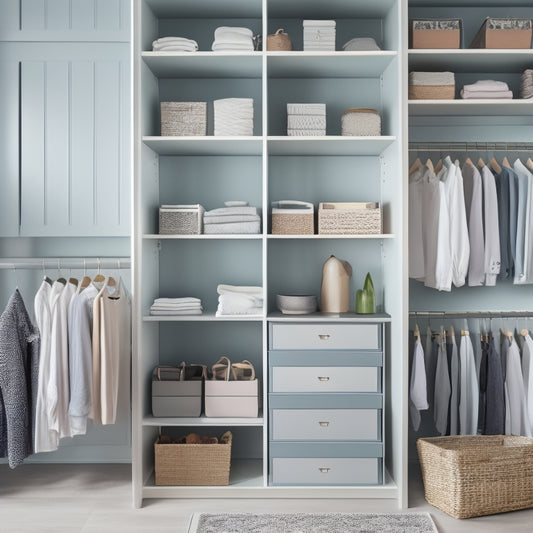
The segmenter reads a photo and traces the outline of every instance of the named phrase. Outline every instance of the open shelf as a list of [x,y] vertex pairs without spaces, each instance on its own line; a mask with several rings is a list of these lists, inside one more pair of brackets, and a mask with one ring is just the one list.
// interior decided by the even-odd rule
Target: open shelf
[[339,322],[337,321],[356,322],[387,323],[391,321],[391,316],[386,313],[363,314],[347,313],[323,313],[319,312],[301,315],[290,315],[279,312],[273,312],[268,314],[268,321],[285,321],[292,322],[296,321],[315,322]]
[[356,156],[365,155],[379,155],[395,141],[397,137],[391,136],[367,137],[333,136],[299,137],[294,136],[270,136],[267,138],[268,146],[268,153],[271,155],[308,155],[312,156],[325,155],[352,155]]
[[275,235],[269,234],[268,237],[269,240],[291,240],[289,239],[297,240],[304,239],[302,240],[324,239],[346,239],[350,240],[357,239],[361,239],[365,240],[372,239],[391,239],[395,238],[395,234],[375,234],[361,235],[357,234],[355,235],[351,234],[335,235],[324,234],[302,235]]
[[386,15],[395,4],[395,0],[359,0],[355,2],[352,0],[337,0],[334,2],[325,2],[322,0],[268,0],[268,6],[269,10],[268,14],[270,18],[305,18],[310,19],[315,18],[319,19],[324,18],[328,19],[337,17],[348,18],[355,18],[382,17]]
[[143,418],[143,426],[152,426],[157,427],[164,426],[187,427],[196,426],[201,427],[210,426],[208,427],[229,426],[256,426],[260,427],[264,425],[264,417],[250,418],[237,417],[225,418],[213,418],[203,416],[199,417],[166,417],[164,418],[148,415]]
[[142,237],[147,240],[257,240],[262,238],[262,234],[206,234],[184,235],[154,234],[146,234]]
[[533,99],[523,100],[488,100],[476,100],[472,99],[462,100],[457,99],[455,100],[409,100],[409,115],[414,116],[450,116],[455,115],[463,117],[466,116],[514,116],[533,115]]
[[143,316],[143,322],[217,322],[226,321],[239,322],[246,321],[244,322],[262,321],[264,317],[255,315],[254,316],[244,315],[228,315],[217,317],[214,312],[205,312],[200,315],[160,315],[156,316],[148,315]]
[[262,9],[262,4],[261,0],[247,0],[245,3],[240,0],[225,0],[222,2],[219,0],[202,0],[202,3],[197,0],[181,0],[177,3],[176,0],[145,0],[156,16],[161,17],[176,18],[180,17],[185,18],[203,18],[207,17],[212,18],[230,17],[239,18],[257,18],[261,17]]
[[250,136],[220,137],[209,136],[177,137],[143,136],[143,143],[160,155],[262,155],[262,138]]

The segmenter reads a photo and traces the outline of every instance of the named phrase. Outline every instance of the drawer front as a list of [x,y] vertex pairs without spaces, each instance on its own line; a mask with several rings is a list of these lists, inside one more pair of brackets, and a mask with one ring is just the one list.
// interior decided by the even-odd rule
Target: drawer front
[[381,435],[380,427],[381,411],[376,409],[273,409],[272,413],[271,428],[271,438],[275,440],[379,440]]
[[295,324],[275,323],[271,325],[270,349],[301,349],[340,350],[347,349],[374,350],[381,349],[381,328],[379,324],[343,324],[327,323]]
[[272,458],[272,474],[271,478],[273,484],[302,484],[325,485],[354,484],[376,484],[380,482],[380,458],[286,458]]
[[380,392],[381,372],[378,367],[276,367],[272,368],[272,377],[271,392]]

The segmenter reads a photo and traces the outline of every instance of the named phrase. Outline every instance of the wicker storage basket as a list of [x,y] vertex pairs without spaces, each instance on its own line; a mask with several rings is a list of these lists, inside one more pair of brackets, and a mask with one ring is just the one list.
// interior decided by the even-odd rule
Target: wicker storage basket
[[206,102],[161,102],[161,136],[206,136],[206,112],[207,106]]
[[343,203],[320,203],[318,213],[318,234],[380,234],[382,231],[382,226],[381,209],[379,203],[351,202]]
[[419,85],[409,85],[408,98],[412,100],[423,99],[427,99],[446,100],[455,98],[455,85],[441,86]]
[[229,485],[232,437],[230,432],[230,438],[228,444],[161,444],[159,439],[154,443],[155,461],[155,485],[178,485],[182,486],[199,485],[213,486],[218,485]]
[[272,51],[292,51],[292,45],[291,40],[288,34],[284,32],[284,29],[279,29],[273,34],[269,34],[267,37],[267,50]]
[[198,203],[194,205],[164,205],[159,208],[159,233],[162,234],[202,234],[204,207]]
[[461,19],[425,19],[423,20],[410,20],[410,27],[411,48],[416,49],[459,49],[461,46]]
[[357,108],[355,109],[347,109],[343,114],[341,118],[341,132],[343,136],[381,136],[381,118],[378,112],[374,109]]
[[422,471],[426,501],[455,518],[468,518],[533,507],[533,439],[515,436],[462,436],[423,438],[417,440],[417,448]]
[[493,18],[487,17],[483,24],[471,43],[470,48],[503,49],[530,49],[532,41],[533,23],[532,19]]
[[272,234],[289,235],[299,235],[314,234],[314,207],[312,203],[297,201],[284,201],[272,202]]

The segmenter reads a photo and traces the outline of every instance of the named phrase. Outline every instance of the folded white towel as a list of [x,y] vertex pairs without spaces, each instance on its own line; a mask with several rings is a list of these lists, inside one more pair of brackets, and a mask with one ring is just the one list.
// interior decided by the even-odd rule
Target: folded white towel
[[238,32],[230,31],[219,33],[219,34],[215,36],[215,43],[220,44],[226,44],[224,43],[233,44],[247,44],[253,41],[252,37],[243,34]]
[[198,51],[197,50],[197,48],[184,46],[185,45],[165,45],[163,46],[157,48],[159,49],[155,49],[152,51],[159,52],[186,52],[190,53]]
[[251,221],[249,222],[241,222],[218,224],[204,224],[204,234],[260,234],[260,221]]
[[460,94],[462,99],[512,99],[513,95],[512,91],[480,91],[482,90],[473,91],[461,90]]
[[200,298],[192,297],[181,297],[175,298],[162,297],[154,299],[154,303],[201,303],[201,299]]
[[215,316],[218,317],[239,317],[243,315],[250,317],[263,317],[263,307],[260,308],[251,308],[245,311],[237,313],[233,313],[225,312],[217,310]]
[[204,219],[208,219],[211,217],[218,216],[241,215],[257,215],[258,211],[257,207],[251,206],[238,206],[234,207],[228,207],[218,208],[204,212]]
[[203,306],[182,306],[178,307],[170,306],[152,306],[151,305],[150,310],[151,313],[156,311],[160,312],[181,311],[186,312],[190,311],[203,310]]
[[314,27],[333,27],[333,29],[336,25],[336,21],[334,20],[313,20],[305,19],[304,18],[303,23],[304,28],[309,26]]
[[214,33],[215,39],[228,33],[237,33],[241,35],[246,36],[253,38],[253,32],[249,28],[241,27],[233,27],[221,26],[216,29]]
[[219,308],[224,308],[228,309],[231,307],[234,309],[247,309],[253,307],[261,307],[263,304],[263,298],[257,297],[244,293],[233,293],[231,294],[225,294],[219,295],[218,300],[219,304]]
[[498,92],[503,91],[510,91],[507,83],[502,81],[490,80],[479,80],[473,84],[469,84],[464,86],[464,90],[472,91],[476,90],[488,92],[490,91],[494,91]]
[[247,43],[220,43],[216,40],[212,45],[212,51],[254,51],[253,42]]
[[198,50],[198,43],[194,40],[181,37],[164,37],[153,41],[152,46],[153,51],[161,51],[165,49],[167,50],[171,47],[178,47],[186,51],[194,51]]
[[196,315],[200,315],[202,314],[202,310],[197,309],[195,310],[188,310],[166,311],[161,311],[157,310],[153,311],[149,311],[152,316],[177,316]]
[[236,293],[240,293],[263,297],[263,286],[238,286],[227,284],[219,284],[217,287],[217,293],[220,295],[225,294]]
[[232,223],[239,222],[260,221],[259,215],[223,215],[219,216],[214,216],[207,218],[209,219],[204,220],[204,224],[208,225],[213,224]]

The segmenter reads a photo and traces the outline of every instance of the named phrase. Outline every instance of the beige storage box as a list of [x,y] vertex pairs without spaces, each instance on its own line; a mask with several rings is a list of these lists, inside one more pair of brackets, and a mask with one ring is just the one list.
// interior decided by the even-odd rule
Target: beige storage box
[[193,205],[162,205],[159,209],[159,234],[185,234],[194,235],[203,233],[203,222],[204,208],[198,203]]
[[205,417],[257,417],[259,410],[259,379],[245,381],[232,381],[210,380],[205,381]]
[[289,235],[295,235],[314,234],[314,207],[313,203],[298,201],[284,200],[272,203],[272,234]]
[[469,48],[504,49],[530,49],[532,42],[532,31],[533,23],[532,19],[494,18],[487,17],[471,44]]
[[341,134],[344,136],[381,136],[381,118],[377,110],[365,108],[354,108],[345,110],[341,118]]
[[232,439],[230,434],[229,442],[222,444],[187,444],[161,443],[159,438],[154,444],[155,464],[155,485],[197,486],[216,486],[229,485],[229,476],[230,472]]
[[152,383],[152,412],[155,417],[199,417],[201,414],[202,402],[202,381],[160,381],[154,380]]
[[320,203],[318,214],[318,234],[378,234],[382,233],[382,221],[380,204],[373,202],[343,202],[339,203]]
[[533,439],[519,436],[490,435],[459,436],[421,438],[416,441],[422,473],[426,500],[431,504],[455,518],[467,518],[511,511],[533,507]]
[[206,118],[207,102],[161,102],[161,136],[206,136]]
[[460,19],[426,19],[422,20],[411,20],[410,25],[411,49],[459,49],[461,46],[461,28],[462,24]]
[[455,85],[443,86],[413,85],[409,85],[408,96],[409,100],[422,100],[426,99],[435,100],[447,100],[455,98]]

